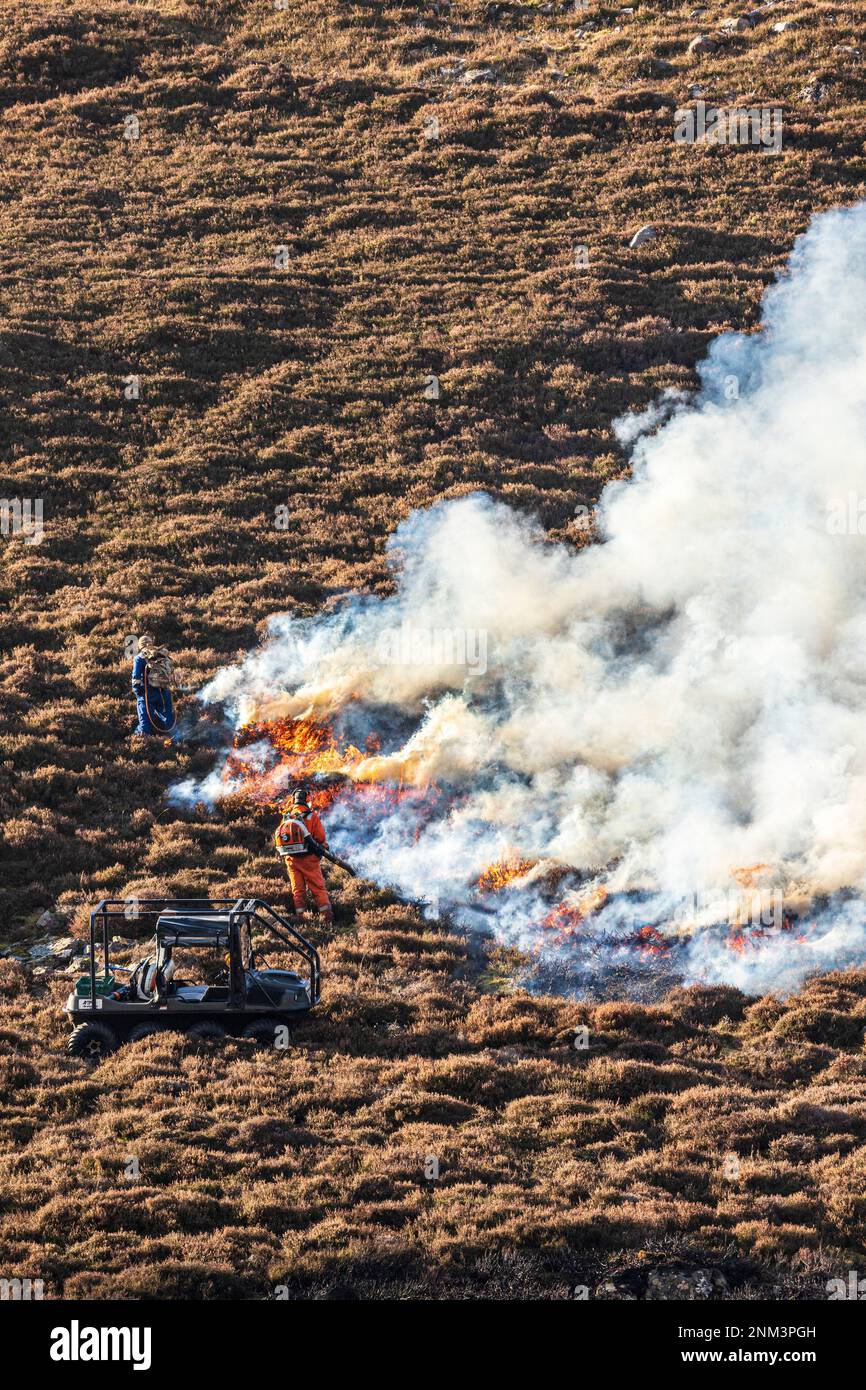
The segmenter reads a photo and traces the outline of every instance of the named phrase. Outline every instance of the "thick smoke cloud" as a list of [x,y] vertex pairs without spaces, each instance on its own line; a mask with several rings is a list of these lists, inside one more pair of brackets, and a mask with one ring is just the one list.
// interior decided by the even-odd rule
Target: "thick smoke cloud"
[[[372,710],[392,733],[379,756],[352,769],[352,777],[440,783],[452,792],[419,825],[414,808],[399,807],[365,828],[360,801],[334,807],[334,833],[364,872],[446,905],[466,900],[481,869],[508,853],[539,861],[527,887],[498,894],[494,924],[508,941],[545,945],[538,885],[551,865],[568,866],[611,896],[586,929],[607,938],[645,923],[711,922],[716,904],[752,886],[797,907],[820,902],[801,941],[784,932],[737,956],[713,933],[695,931],[685,967],[694,978],[729,979],[748,988],[791,988],[810,970],[864,958],[859,911],[837,905],[841,893],[859,903],[866,881],[866,535],[844,533],[866,489],[866,206],[820,216],[796,246],[786,272],[765,296],[761,331],[721,337],[701,370],[701,391],[691,402],[671,396],[644,416],[616,423],[622,440],[634,445],[632,477],[605,489],[598,514],[602,541],[578,553],[548,543],[534,523],[479,494],[414,514],[397,529],[391,545],[396,591],[387,599],[350,599],[337,613],[310,620],[274,619],[264,647],[214,679],[201,698],[228,702],[239,721],[289,715],[333,719]],[[477,652],[483,635],[484,661],[460,661],[454,633]],[[428,634],[412,654],[411,634]]]

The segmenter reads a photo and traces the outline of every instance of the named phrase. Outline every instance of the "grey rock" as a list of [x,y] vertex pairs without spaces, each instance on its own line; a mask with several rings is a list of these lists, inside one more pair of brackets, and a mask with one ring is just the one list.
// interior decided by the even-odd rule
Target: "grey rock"
[[694,55],[700,56],[706,54],[710,54],[716,51],[718,47],[716,41],[706,35],[702,34],[693,39],[688,46],[688,52]]
[[46,931],[55,931],[65,929],[66,923],[65,919],[51,910],[46,910],[41,915],[36,923],[37,930]]
[[644,78],[660,78],[674,74],[676,70],[673,64],[664,59],[648,55],[638,58],[636,71],[638,76]]
[[59,938],[52,943],[55,954],[66,954],[75,955],[80,954],[83,950],[83,943],[75,937],[67,936],[68,937]]
[[815,103],[819,102],[827,95],[830,84],[816,73],[810,75],[806,85],[799,94],[799,100]]
[[645,1299],[649,1301],[696,1301],[722,1298],[731,1291],[728,1282],[721,1270],[706,1268],[692,1269],[682,1265],[658,1266],[654,1268],[637,1265],[614,1269],[597,1289],[595,1295],[598,1299],[621,1301],[635,1301]]
[[473,85],[484,82],[492,82],[496,81],[496,71],[492,68],[489,67],[485,68],[467,69],[462,75],[460,79],[461,82],[468,85]]
[[29,959],[34,960],[43,961],[52,956],[55,952],[54,944],[49,942],[40,942],[31,945],[28,949]]
[[729,1291],[729,1285],[721,1271],[710,1269],[657,1269],[650,1272],[647,1279],[646,1298],[653,1301],[672,1300],[687,1300],[691,1301],[717,1298]]
[[69,941],[58,946],[53,959],[58,966],[69,965],[76,961],[82,955],[82,943],[75,939],[70,939]]
[[599,1285],[596,1291],[596,1297],[600,1299],[622,1301],[637,1301],[638,1295],[625,1285],[614,1279],[610,1279]]

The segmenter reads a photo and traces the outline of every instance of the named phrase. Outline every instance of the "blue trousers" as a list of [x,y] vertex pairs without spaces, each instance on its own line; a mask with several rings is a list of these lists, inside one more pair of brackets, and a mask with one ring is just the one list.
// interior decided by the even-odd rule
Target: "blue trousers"
[[144,696],[137,696],[138,725],[135,733],[149,735],[166,735],[167,729],[173,724],[173,704],[170,690],[149,686],[148,695],[151,711],[155,717],[161,721],[161,728],[149,720]]

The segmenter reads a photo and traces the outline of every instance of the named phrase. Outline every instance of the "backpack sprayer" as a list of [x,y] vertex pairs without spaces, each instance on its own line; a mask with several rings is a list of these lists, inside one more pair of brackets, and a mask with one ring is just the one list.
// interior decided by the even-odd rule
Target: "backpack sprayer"
[[324,858],[353,877],[357,877],[354,869],[347,863],[335,855],[311,834],[302,819],[290,816],[282,820],[274,836],[277,852],[280,857],[290,857],[312,853],[320,858]]

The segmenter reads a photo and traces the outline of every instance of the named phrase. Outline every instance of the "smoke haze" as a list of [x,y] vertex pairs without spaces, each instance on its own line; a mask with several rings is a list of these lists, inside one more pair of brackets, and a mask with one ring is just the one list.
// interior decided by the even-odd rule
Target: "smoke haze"
[[[581,934],[609,964],[627,934],[649,922],[686,943],[679,967],[688,979],[728,980],[752,991],[793,988],[807,973],[866,960],[861,896],[866,882],[866,539],[847,524],[866,488],[866,207],[822,215],[797,243],[786,272],[764,298],[761,331],[721,337],[701,369],[701,391],[690,401],[672,393],[647,412],[614,425],[624,446],[632,447],[632,477],[605,488],[597,521],[602,541],[579,552],[548,543],[534,522],[479,494],[411,515],[392,537],[393,596],[349,598],[338,612],[309,619],[274,618],[263,646],[213,679],[200,698],[227,704],[238,723],[291,717],[328,721],[337,730],[377,729],[383,748],[346,768],[352,785],[385,781],[441,789],[424,807],[407,798],[365,820],[364,801],[349,788],[328,813],[332,842],[368,876],[476,920],[468,903],[486,866],[513,857],[535,864],[524,876],[486,898],[485,924],[506,941],[565,958],[575,943],[544,927],[551,871],[569,870],[564,900],[574,907],[596,894]],[[713,904],[740,901],[751,892],[805,913],[796,932],[771,929],[739,953],[712,926],[722,920]],[[394,644],[395,631],[485,634],[485,661],[460,661],[459,643]],[[210,801],[233,786],[218,770],[203,784],[178,786],[175,796]]]

